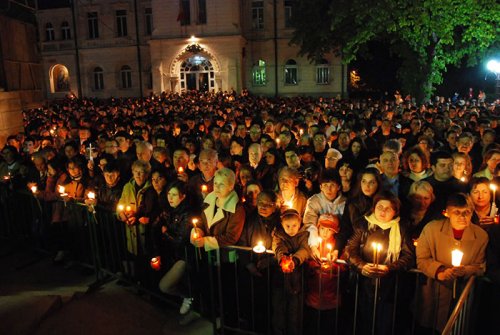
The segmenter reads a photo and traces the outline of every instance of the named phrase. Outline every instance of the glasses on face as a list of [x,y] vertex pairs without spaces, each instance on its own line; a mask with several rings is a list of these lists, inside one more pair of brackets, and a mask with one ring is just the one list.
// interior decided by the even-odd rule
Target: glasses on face
[[464,210],[454,209],[449,212],[451,215],[458,216],[468,217],[472,215],[472,211],[468,210],[469,209]]
[[395,210],[393,208],[389,206],[390,207],[386,207],[382,205],[378,205],[377,207],[376,205],[376,210],[382,212],[388,212],[386,211],[391,212]]

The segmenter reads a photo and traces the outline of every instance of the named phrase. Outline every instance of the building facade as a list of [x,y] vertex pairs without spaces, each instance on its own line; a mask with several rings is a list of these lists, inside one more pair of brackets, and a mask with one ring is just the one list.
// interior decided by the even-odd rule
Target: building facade
[[293,13],[293,0],[101,0],[90,0],[62,1],[46,0],[47,4],[41,3],[37,14],[44,73],[48,98],[58,98],[69,94],[97,97],[122,96],[137,96],[165,92],[182,92],[188,90],[214,91],[241,90],[245,88],[256,95],[314,95],[333,96],[344,94],[346,85],[346,71],[338,57],[327,55],[319,63],[311,63],[306,58],[298,56],[298,47],[288,45],[292,35],[291,20]]

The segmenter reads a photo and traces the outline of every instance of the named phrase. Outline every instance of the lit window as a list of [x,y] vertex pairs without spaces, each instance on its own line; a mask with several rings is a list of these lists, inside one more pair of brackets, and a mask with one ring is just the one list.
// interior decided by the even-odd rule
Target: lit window
[[253,85],[256,86],[262,86],[266,85],[266,65],[265,61],[261,60],[259,60],[257,64],[255,64],[252,70],[252,75]]

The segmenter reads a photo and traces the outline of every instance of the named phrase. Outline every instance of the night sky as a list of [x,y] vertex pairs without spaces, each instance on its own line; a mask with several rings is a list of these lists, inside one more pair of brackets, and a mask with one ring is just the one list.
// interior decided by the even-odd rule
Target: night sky
[[[360,55],[358,58],[349,68],[351,70],[355,69],[360,76],[363,87],[361,90],[366,92],[352,92],[351,96],[363,96],[372,95],[373,97],[380,96],[385,91],[392,93],[396,90],[401,88],[401,84],[398,82],[396,74],[401,61],[396,57],[390,54],[388,48],[381,44],[372,43],[369,48],[367,55]],[[436,94],[448,97],[457,92],[462,96],[466,94],[471,86],[474,90],[475,97],[480,89],[485,91],[488,97],[493,97],[495,88],[495,76],[486,70],[486,65],[487,59],[483,62],[473,67],[462,66],[458,67],[450,66],[447,73],[444,74],[444,82],[437,87]]]

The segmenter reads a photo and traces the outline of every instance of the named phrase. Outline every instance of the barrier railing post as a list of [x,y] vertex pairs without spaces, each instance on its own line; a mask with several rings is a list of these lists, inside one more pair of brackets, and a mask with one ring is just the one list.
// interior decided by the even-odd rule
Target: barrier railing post
[[359,299],[359,275],[356,271],[356,282],[355,295],[354,312],[353,331],[353,333],[351,334],[355,335],[356,334],[357,322],[358,307]]
[[396,276],[396,281],[394,291],[395,291],[394,296],[394,303],[393,308],[392,321],[391,334],[394,335],[395,333],[396,314],[397,310],[398,293],[399,287],[399,273],[397,273]]
[[379,288],[380,282],[380,278],[375,278],[375,289],[373,307],[372,326],[372,335],[374,335],[376,332],[376,326],[377,316],[376,318],[377,313],[378,295]]

